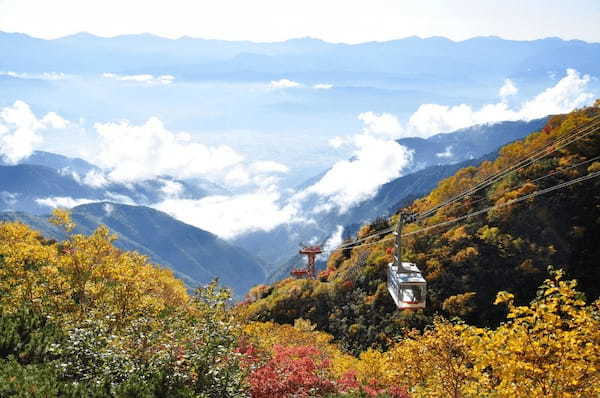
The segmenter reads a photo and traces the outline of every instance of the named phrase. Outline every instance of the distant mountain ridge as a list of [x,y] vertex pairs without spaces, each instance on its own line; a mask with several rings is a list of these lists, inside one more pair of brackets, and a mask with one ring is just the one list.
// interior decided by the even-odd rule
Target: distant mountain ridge
[[[135,250],[150,257],[153,262],[170,268],[191,287],[207,283],[216,277],[225,285],[233,288],[237,294],[242,294],[253,285],[264,282],[264,273],[261,263],[244,250],[230,244],[208,232],[179,221],[164,213],[144,206],[134,206],[105,202],[82,205],[71,209],[72,218],[77,225],[76,233],[90,233],[102,224],[120,236],[114,245],[125,250]],[[46,236],[57,239],[65,239],[65,232],[47,221],[47,216],[37,216],[21,212],[0,212],[0,220],[5,221],[17,220],[29,225]]]
[[30,164],[46,166],[58,170],[66,170],[74,172],[82,176],[91,171],[99,171],[100,168],[82,159],[69,157],[45,151],[34,151],[32,155],[20,162],[20,164]]
[[540,130],[546,124],[548,117],[526,121],[506,121],[497,123],[477,125],[457,130],[453,132],[437,134],[425,139],[415,137],[398,139],[398,143],[414,151],[413,156],[414,169],[420,169],[428,166],[454,163],[476,158],[496,150],[501,146],[507,143],[521,138],[531,132]]
[[[457,42],[441,37],[420,38],[412,37],[389,41],[354,44],[336,44],[309,38],[295,39],[273,43],[195,39],[186,37],[174,40],[150,35],[129,35],[105,38],[83,33],[52,40],[37,39],[26,35],[0,32],[0,52],[4,55],[0,63],[0,70],[12,70],[32,72],[97,73],[108,72],[133,73],[175,73],[184,78],[213,78],[238,76],[251,80],[284,73],[292,77],[314,77],[316,72],[322,77],[342,79],[360,74],[366,77],[382,74],[410,77],[423,76],[436,77],[469,74],[473,79],[483,75],[502,76],[532,75],[550,70],[559,71],[571,67],[583,72],[597,71],[600,58],[600,43],[589,43],[577,40],[566,41],[556,38],[522,41],[505,40],[497,37],[479,37]],[[555,57],[556,52],[567,56]]]
[[44,214],[48,212],[50,207],[57,207],[50,204],[49,201],[64,200],[63,207],[72,207],[68,204],[86,201],[96,201],[109,200],[130,203],[148,204],[155,203],[163,199],[166,194],[163,190],[165,183],[173,180],[182,186],[181,197],[198,198],[206,196],[206,192],[196,186],[167,177],[128,184],[108,183],[104,186],[96,187],[88,185],[76,178],[69,172],[65,173],[50,167],[32,164],[21,164],[13,166],[0,166],[0,211],[23,211],[35,214]]
[[[254,249],[267,265],[268,280],[274,281],[286,276],[297,261],[291,260],[300,241],[312,239],[324,243],[341,225],[347,230],[350,225],[360,225],[381,216],[393,213],[398,205],[407,199],[425,195],[441,180],[452,175],[462,167],[479,165],[483,160],[489,160],[494,158],[499,147],[529,134],[542,128],[548,119],[542,118],[527,122],[522,121],[480,125],[458,130],[454,132],[435,135],[427,139],[417,138],[400,138],[397,142],[413,151],[413,163],[403,175],[381,186],[373,197],[355,205],[341,215],[335,210],[319,213],[317,224],[294,224],[282,225],[269,232],[255,231],[233,239],[236,244],[249,250]],[[300,184],[299,188],[304,188],[316,182],[323,173]],[[450,151],[450,156],[439,157],[435,155]]]
[[101,184],[91,184],[85,179],[88,173],[93,172],[100,176],[106,175],[102,169],[82,159],[69,157],[44,151],[35,151],[32,155],[15,165],[8,164],[0,160],[0,211],[23,211],[35,214],[47,214],[50,207],[49,201],[63,200],[62,207],[70,207],[79,203],[105,200],[123,203],[147,205],[159,202],[171,196],[170,188],[175,187],[179,198],[196,199],[210,195],[228,193],[225,189],[207,180],[201,179],[179,180],[169,176],[162,176],[146,180],[124,183],[106,180]]

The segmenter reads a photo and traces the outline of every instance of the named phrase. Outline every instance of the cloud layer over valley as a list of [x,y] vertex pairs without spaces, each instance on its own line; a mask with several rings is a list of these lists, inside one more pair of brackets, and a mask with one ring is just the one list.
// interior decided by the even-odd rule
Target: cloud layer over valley
[[[280,193],[277,184],[266,184],[253,193],[239,195],[204,198],[198,201],[173,199],[157,205],[157,207],[189,222],[228,238],[253,230],[270,230],[281,224],[293,222],[314,222],[320,212],[329,211],[345,212],[353,206],[375,195],[380,186],[402,175],[411,165],[412,153],[394,140],[399,138],[415,136],[424,138],[479,124],[486,124],[509,120],[529,120],[555,113],[563,113],[588,104],[594,96],[587,88],[591,78],[570,68],[561,80],[532,98],[515,107],[509,106],[509,98],[516,95],[519,90],[513,81],[506,79],[498,92],[501,101],[477,109],[465,104],[454,106],[434,104],[422,104],[404,124],[393,114],[368,111],[359,114],[358,118],[363,124],[362,130],[356,134],[330,140],[331,146],[337,148],[345,147],[351,149],[351,158],[338,160],[319,180],[305,188],[286,196]],[[438,154],[438,158],[450,158],[453,150],[449,146],[445,152]],[[279,86],[296,87],[295,82],[280,82]]]
[[[592,77],[569,68],[558,82],[528,99],[517,102],[521,91],[515,80],[500,81],[497,96],[482,106],[425,103],[418,106],[407,118],[369,108],[355,113],[360,127],[329,140],[332,152],[339,150],[339,156],[331,161],[331,166],[316,178],[296,189],[283,189],[281,182],[295,168],[293,164],[253,157],[251,153],[225,145],[209,145],[192,131],[184,131],[174,128],[161,117],[153,116],[140,121],[97,121],[90,127],[81,127],[92,137],[96,151],[85,159],[100,167],[82,174],[71,174],[79,183],[95,189],[102,189],[116,182],[128,186],[146,181],[156,181],[161,192],[160,199],[150,204],[182,220],[226,238],[233,238],[250,231],[268,231],[287,223],[314,224],[324,212],[342,213],[376,194],[381,186],[408,172],[414,165],[414,153],[395,140],[407,137],[427,137],[478,124],[486,124],[509,120],[529,120],[555,113],[562,113],[587,104],[594,98],[588,87]],[[53,111],[37,118],[26,102],[18,101],[0,110],[0,154],[6,163],[14,164],[24,160],[49,139],[53,130],[66,128],[77,123],[68,122]],[[311,95],[322,96],[336,91],[327,83],[307,84],[285,78],[261,84],[259,91],[273,91],[284,97],[290,92],[310,91]],[[102,78],[144,85],[166,86],[175,81],[172,75],[133,74],[129,75],[105,74]],[[200,197],[184,195],[183,181],[192,185],[198,178],[224,186],[224,192]],[[40,205],[71,207],[89,200],[80,198],[45,197],[38,200]],[[451,158],[455,148],[448,146],[436,156],[437,160],[444,161]],[[123,193],[110,192],[117,201]],[[131,203],[131,198],[121,196],[122,200]],[[155,87],[144,90],[162,90]],[[175,85],[164,90],[170,91]]]
[[0,155],[5,162],[11,164],[15,164],[24,159],[30,156],[33,152],[43,141],[42,131],[50,129],[63,129],[67,127],[68,122],[56,113],[50,112],[41,118],[38,118],[32,111],[28,104],[22,101],[16,101],[13,105],[4,108],[0,110]]

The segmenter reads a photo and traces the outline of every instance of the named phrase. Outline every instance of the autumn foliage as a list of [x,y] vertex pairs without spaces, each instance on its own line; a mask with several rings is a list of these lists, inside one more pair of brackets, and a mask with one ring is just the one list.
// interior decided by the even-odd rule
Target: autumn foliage
[[316,348],[309,346],[299,346],[285,347],[277,345],[273,347],[273,355],[266,363],[255,370],[250,375],[250,391],[253,397],[262,398],[273,398],[291,396],[299,397],[322,396],[335,391],[335,386],[328,373],[330,366],[329,360],[322,357],[322,353]]
[[[51,221],[64,228],[68,238],[58,243],[19,223],[0,223],[0,397],[130,397],[223,398],[336,397],[567,398],[600,396],[600,308],[597,259],[600,222],[598,186],[591,183],[577,191],[562,191],[562,197],[541,204],[531,201],[494,211],[483,218],[449,226],[424,235],[413,234],[406,242],[403,253],[424,271],[429,289],[427,311],[399,312],[387,293],[385,268],[391,260],[391,241],[384,236],[369,239],[371,246],[334,252],[318,280],[286,279],[272,286],[256,286],[241,305],[233,305],[229,291],[215,282],[192,291],[170,273],[136,252],[121,251],[112,244],[117,238],[104,226],[89,235],[73,234],[74,225],[66,211],[56,211]],[[422,225],[408,224],[404,231],[410,233],[491,204],[504,203],[540,188],[599,169],[600,139],[592,135],[495,184],[480,195],[440,210]],[[418,212],[440,203],[589,120],[598,111],[589,109],[551,118],[546,129],[502,149],[498,160],[462,170],[440,184],[436,190],[411,205]],[[395,223],[395,217],[364,226],[358,233],[362,237]]]

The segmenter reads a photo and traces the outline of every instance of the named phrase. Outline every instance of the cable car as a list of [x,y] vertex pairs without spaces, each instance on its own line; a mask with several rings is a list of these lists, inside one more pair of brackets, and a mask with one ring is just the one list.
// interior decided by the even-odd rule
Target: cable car
[[393,250],[393,262],[388,264],[387,280],[388,290],[396,305],[400,309],[417,309],[426,307],[426,300],[427,284],[416,264],[401,261],[401,233],[404,222],[412,222],[416,219],[416,215],[412,214],[401,213],[395,233],[395,246]]
[[400,309],[417,309],[426,307],[426,281],[414,263],[402,262],[397,265],[394,263],[388,263],[388,290],[396,305]]

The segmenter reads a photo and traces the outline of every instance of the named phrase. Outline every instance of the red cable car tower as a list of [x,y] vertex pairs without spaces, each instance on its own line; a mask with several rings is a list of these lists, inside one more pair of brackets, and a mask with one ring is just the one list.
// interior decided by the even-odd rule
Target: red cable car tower
[[293,269],[290,274],[297,277],[305,277],[313,279],[316,279],[316,266],[315,268],[316,260],[316,255],[321,254],[322,250],[320,246],[308,246],[302,247],[298,254],[307,255],[307,267],[305,268]]

